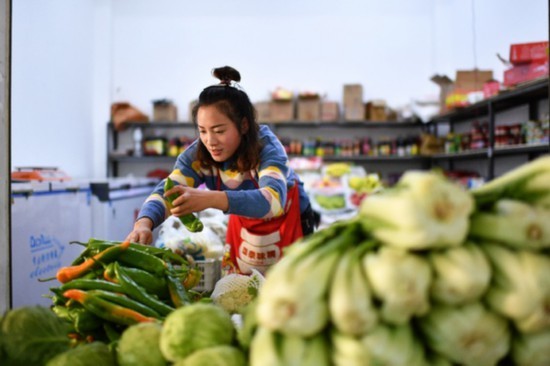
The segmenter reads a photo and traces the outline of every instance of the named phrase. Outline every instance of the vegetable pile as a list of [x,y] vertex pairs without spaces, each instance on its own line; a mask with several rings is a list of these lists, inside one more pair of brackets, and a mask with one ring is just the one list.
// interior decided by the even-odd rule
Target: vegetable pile
[[[168,250],[122,242],[110,242],[91,239],[73,265],[59,270],[56,277],[62,285],[52,288],[52,310],[44,307],[27,307],[8,311],[0,321],[0,365],[88,366],[181,365],[194,366],[321,365],[437,365],[523,365],[550,366],[550,156],[545,156],[518,168],[471,192],[436,173],[408,171],[396,186],[367,196],[360,206],[360,213],[350,220],[339,221],[293,244],[268,272],[261,285],[250,286],[250,279],[234,286],[219,286],[219,293],[206,300],[192,290],[201,276],[184,258]],[[235,328],[230,313],[243,311],[243,325]]]
[[100,341],[77,341],[66,336],[70,324],[58,317],[49,308],[37,306],[9,310],[0,322],[0,365],[7,366],[38,365],[53,366],[162,366],[170,364],[180,366],[247,366],[246,355],[239,345],[236,329],[229,314],[219,307],[211,303],[197,302],[174,310],[162,321],[136,323],[125,328],[117,341],[110,342]]
[[199,283],[201,272],[189,264],[185,258],[168,250],[126,242],[115,242],[91,239],[85,245],[84,251],[76,258],[71,266],[60,268],[55,276],[62,285],[49,289],[53,292],[52,300],[53,304],[52,309],[59,317],[66,320],[73,328],[72,337],[81,340],[99,340],[107,342],[116,340],[128,326],[138,323],[162,321],[166,316],[177,308],[187,305],[199,299],[202,295],[191,290]]
[[473,191],[469,191],[433,172],[406,172],[395,187],[368,196],[362,203],[359,215],[350,220],[338,222],[301,240],[290,247],[281,261],[268,271],[256,303],[245,316],[243,334],[248,333],[247,346],[251,365],[423,365],[550,365],[550,156],[545,156],[518,168]]

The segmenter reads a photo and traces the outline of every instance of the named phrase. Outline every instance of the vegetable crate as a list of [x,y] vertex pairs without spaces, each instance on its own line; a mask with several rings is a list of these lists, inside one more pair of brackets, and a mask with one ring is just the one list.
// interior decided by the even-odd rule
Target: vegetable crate
[[202,275],[198,285],[193,290],[200,291],[213,291],[216,283],[221,277],[221,259],[211,258],[203,260],[196,260],[197,267],[202,271]]

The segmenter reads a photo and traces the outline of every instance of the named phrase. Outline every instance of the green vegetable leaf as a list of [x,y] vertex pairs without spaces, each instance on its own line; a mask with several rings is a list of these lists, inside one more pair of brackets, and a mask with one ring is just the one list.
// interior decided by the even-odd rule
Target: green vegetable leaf
[[70,326],[67,322],[57,317],[49,308],[38,306],[27,306],[8,311],[5,315],[1,323],[0,331],[2,340],[3,349],[8,359],[15,364],[20,363],[25,363],[29,365],[36,365],[43,364],[58,354],[67,350],[70,346],[70,340],[67,336],[70,330]]
[[62,353],[58,355],[49,361],[45,366],[99,366],[97,365],[106,366],[116,366],[115,358],[108,346],[106,344],[99,342],[92,342],[94,343],[83,344]]

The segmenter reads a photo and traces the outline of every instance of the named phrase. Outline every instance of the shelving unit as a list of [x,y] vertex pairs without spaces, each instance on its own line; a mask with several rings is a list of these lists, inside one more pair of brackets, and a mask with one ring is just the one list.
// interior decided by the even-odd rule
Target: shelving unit
[[[195,133],[193,124],[189,122],[152,122],[150,123],[128,123],[124,131],[115,131],[112,123],[108,123],[108,162],[107,171],[109,176],[119,176],[121,164],[160,165],[173,164],[176,157],[164,156],[132,156],[122,152],[115,153],[121,146],[121,135],[126,135],[127,146],[134,128],[141,128],[145,137],[149,136],[152,131],[158,131],[166,133],[176,131],[190,135]],[[331,136],[336,132],[340,132],[347,137],[359,134],[376,133],[375,131],[383,131],[390,130],[392,135],[399,131],[423,131],[429,129],[426,125],[416,122],[407,121],[403,122],[392,121],[382,122],[359,121],[312,122],[296,121],[275,123],[265,123],[277,134],[283,134],[287,131],[294,135],[311,135],[313,129],[316,135]],[[429,158],[418,156],[372,156],[357,155],[353,156],[323,156],[324,161],[345,161],[360,164],[397,163],[414,163],[423,168],[429,167]]]
[[[384,133],[394,137],[405,131],[409,133],[431,132],[437,134],[444,124],[451,133],[457,125],[470,123],[476,119],[482,119],[488,122],[489,133],[488,146],[481,149],[464,151],[457,153],[443,153],[430,156],[367,156],[363,155],[345,156],[324,156],[323,159],[330,162],[347,161],[366,166],[371,170],[378,170],[372,167],[394,167],[398,171],[416,167],[424,169],[445,164],[447,169],[454,169],[454,163],[473,162],[486,165],[485,178],[491,180],[495,175],[495,160],[499,158],[520,157],[530,160],[542,154],[550,153],[550,143],[503,146],[495,146],[495,128],[497,115],[518,107],[527,106],[527,119],[540,119],[539,106],[543,101],[548,99],[549,91],[548,78],[532,82],[469,106],[435,117],[427,124],[409,121],[405,122],[390,121],[384,122],[357,121],[316,122],[292,121],[268,124],[277,135],[282,136],[288,135],[298,138],[315,135],[333,138],[340,136],[354,137],[369,136]],[[133,129],[141,128],[144,137],[174,134],[195,137],[194,125],[189,122],[152,122],[150,123],[128,123],[124,131],[115,131],[113,123],[108,123],[108,149],[107,168],[108,176],[115,177],[120,175],[122,166],[142,166],[154,167],[161,165],[168,167],[173,165],[176,157],[166,156],[132,156],[121,150],[122,146],[131,146]]]
[[126,151],[119,151],[124,146],[132,146],[132,134],[134,130],[138,128],[142,129],[144,139],[150,137],[157,135],[164,135],[168,132],[172,132],[183,133],[187,135],[194,135],[194,124],[187,122],[152,122],[148,123],[136,122],[130,122],[126,124],[124,131],[116,131],[112,122],[107,124],[107,147],[108,151],[107,160],[107,174],[110,178],[119,176],[120,170],[122,164],[135,164],[151,166],[162,165],[173,165],[176,157],[168,156],[133,156],[127,152],[132,149],[127,147]]
[[475,119],[483,119],[487,121],[489,134],[488,144],[486,148],[446,154],[438,154],[431,156],[433,163],[447,161],[449,169],[453,169],[454,161],[475,160],[484,160],[487,164],[485,177],[489,180],[495,178],[495,158],[500,157],[525,155],[529,161],[540,155],[550,152],[550,143],[538,144],[528,144],[504,146],[495,146],[495,131],[497,115],[521,106],[527,106],[528,112],[527,119],[532,120],[539,119],[539,105],[542,100],[548,99],[549,91],[548,78],[527,83],[512,90],[502,92],[498,95],[484,100],[469,106],[435,117],[431,122],[435,134],[437,134],[440,125],[447,124],[449,131],[453,132],[458,123],[470,123]]

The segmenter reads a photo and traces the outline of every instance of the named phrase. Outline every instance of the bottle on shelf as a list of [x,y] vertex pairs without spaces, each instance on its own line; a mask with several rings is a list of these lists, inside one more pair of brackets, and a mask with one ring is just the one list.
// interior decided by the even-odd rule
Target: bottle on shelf
[[133,156],[139,157],[143,156],[143,132],[141,128],[140,127],[136,127],[133,132],[134,148]]

